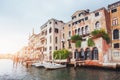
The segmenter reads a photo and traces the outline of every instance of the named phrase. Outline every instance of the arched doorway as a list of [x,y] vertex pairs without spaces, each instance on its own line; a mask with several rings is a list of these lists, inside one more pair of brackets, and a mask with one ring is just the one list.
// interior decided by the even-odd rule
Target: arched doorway
[[85,58],[86,60],[90,60],[91,58],[91,53],[90,48],[86,48],[85,54]]
[[85,57],[83,48],[81,49],[79,55],[80,53],[80,60],[84,60],[84,56]]
[[79,54],[77,49],[75,49],[74,53],[74,57],[77,61],[79,58]]
[[98,54],[98,48],[96,47],[94,47],[92,51],[92,60],[98,60],[99,59]]

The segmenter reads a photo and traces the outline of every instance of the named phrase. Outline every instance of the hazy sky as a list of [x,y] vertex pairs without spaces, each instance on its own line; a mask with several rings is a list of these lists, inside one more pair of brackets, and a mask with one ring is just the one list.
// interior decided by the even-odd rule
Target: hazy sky
[[53,18],[60,20],[62,20],[65,22],[67,22],[71,20],[71,16],[75,11],[85,9],[90,9],[90,11],[92,11],[102,7],[107,7],[107,5],[117,1],[120,1],[118,0],[0,0],[0,53],[14,53],[22,48],[23,46],[27,45],[28,41],[29,32],[32,33],[32,31],[33,27],[35,31],[37,34],[40,30],[40,26],[45,23],[48,19]]

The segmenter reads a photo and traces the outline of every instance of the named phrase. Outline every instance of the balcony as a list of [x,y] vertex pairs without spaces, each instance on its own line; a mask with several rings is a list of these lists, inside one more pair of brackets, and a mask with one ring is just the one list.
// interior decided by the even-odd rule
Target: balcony
[[61,42],[65,42],[65,38],[64,40],[62,37]]
[[42,40],[46,39],[46,36],[45,35],[41,35],[40,38],[40,40]]
[[68,37],[68,40],[72,39],[70,38],[72,37]]

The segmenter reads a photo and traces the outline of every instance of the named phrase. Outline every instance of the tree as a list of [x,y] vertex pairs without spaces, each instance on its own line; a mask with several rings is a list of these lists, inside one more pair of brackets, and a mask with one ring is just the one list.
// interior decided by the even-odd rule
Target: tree
[[58,50],[54,51],[53,55],[54,59],[64,59],[68,58],[68,57],[70,53],[68,50],[64,49],[60,50]]
[[75,45],[77,48],[81,47],[81,40],[77,40],[79,41],[76,41]]
[[95,30],[91,32],[91,35],[96,38],[101,37],[109,44],[110,42],[110,38],[108,34],[109,33],[106,33],[104,29],[100,29],[102,30]]
[[95,45],[95,44],[92,38],[89,38],[87,42],[89,47],[91,47]]
[[71,37],[72,42],[75,42],[79,40],[82,40],[82,37],[78,35],[75,35]]

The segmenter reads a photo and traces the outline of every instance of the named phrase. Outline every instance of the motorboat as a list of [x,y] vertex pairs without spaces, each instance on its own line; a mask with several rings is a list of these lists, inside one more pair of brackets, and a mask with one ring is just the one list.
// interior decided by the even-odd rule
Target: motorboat
[[35,66],[36,67],[44,67],[44,63],[38,62],[40,63],[36,63]]
[[39,67],[44,67],[43,63],[39,62],[35,62],[37,63],[33,63],[32,66]]
[[53,62],[51,63],[45,63],[44,67],[47,69],[54,69],[65,68],[66,66],[66,64],[62,65],[64,64],[58,64]]

